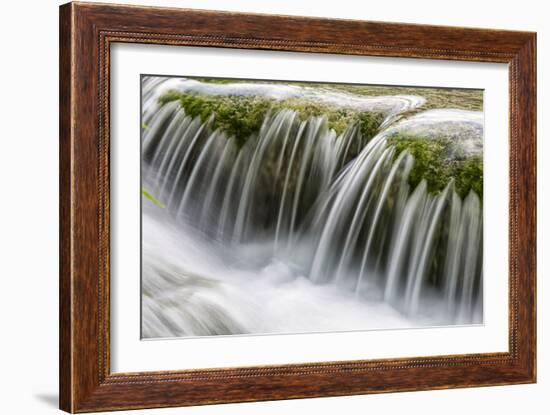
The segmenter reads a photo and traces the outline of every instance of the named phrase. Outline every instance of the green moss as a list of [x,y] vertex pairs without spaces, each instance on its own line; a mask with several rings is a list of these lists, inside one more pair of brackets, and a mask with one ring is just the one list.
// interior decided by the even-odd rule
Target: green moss
[[483,162],[482,157],[476,156],[462,162],[460,168],[456,172],[456,189],[459,194],[464,195],[468,193],[470,189],[474,190],[481,198],[483,195]]
[[164,207],[166,206],[159,201],[147,191],[144,189],[142,189],[142,193],[146,198],[150,200],[158,206],[162,208],[166,208]]
[[300,98],[293,98],[273,103],[273,110],[289,109],[297,112],[301,120],[305,120],[311,117],[326,116],[329,128],[334,130],[338,134],[342,134],[346,128],[355,123],[359,123],[361,127],[361,131],[365,139],[370,139],[377,131],[384,118],[382,113],[363,112],[353,108],[338,107],[332,106],[314,101]]
[[364,138],[371,138],[377,133],[380,126],[383,121],[383,118],[381,114],[375,114],[366,112],[359,114],[358,122],[360,123],[360,130]]
[[415,157],[414,166],[409,176],[409,183],[414,189],[422,179],[426,180],[428,190],[433,193],[441,192],[451,179],[455,179],[455,188],[458,194],[463,198],[467,195],[470,190],[474,190],[482,199],[483,195],[483,162],[481,156],[473,156],[461,159],[448,159],[447,155],[453,145],[452,139],[443,138],[426,138],[400,133],[396,133],[388,138],[388,144],[395,146],[396,150],[396,156],[406,149]]
[[181,93],[175,90],[168,90],[164,95],[160,96],[158,100],[161,105],[163,105],[169,102],[171,102],[179,99],[182,95]]
[[203,122],[214,115],[214,127],[222,129],[230,136],[234,136],[239,145],[243,145],[249,137],[259,131],[266,115],[270,112],[288,109],[296,111],[301,120],[305,120],[311,117],[324,116],[328,119],[328,127],[333,129],[337,134],[341,134],[348,126],[354,123],[360,123],[364,139],[370,139],[376,132],[383,119],[383,114],[363,112],[353,108],[346,108],[336,107],[310,100],[295,98],[279,101],[270,98],[259,96],[221,95],[214,96],[197,93],[183,93],[175,91],[169,91],[158,100],[162,104],[177,100],[189,115],[195,117],[200,116]]
[[214,114],[215,116],[214,127],[222,129],[229,135],[235,137],[239,145],[243,145],[247,138],[259,130],[270,106],[269,100],[253,96],[239,96],[233,95],[213,96],[196,93],[182,93],[175,91],[169,91],[158,100],[162,104],[176,100],[179,100],[180,104],[190,116],[195,117],[199,116],[204,122]]

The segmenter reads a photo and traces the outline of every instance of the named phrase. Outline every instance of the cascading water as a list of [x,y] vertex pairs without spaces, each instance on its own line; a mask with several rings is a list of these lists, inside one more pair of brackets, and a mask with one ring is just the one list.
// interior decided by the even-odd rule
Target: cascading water
[[406,151],[399,152],[386,139],[397,131],[445,131],[467,137],[468,151],[477,151],[476,143],[482,138],[482,120],[476,112],[434,109],[400,121],[399,115],[423,103],[423,98],[406,96],[358,97],[335,93],[318,95],[300,87],[260,85],[264,93],[277,97],[304,95],[339,105],[356,105],[385,115],[378,134],[369,139],[363,136],[358,124],[350,124],[341,135],[334,132],[324,116],[301,119],[295,111],[285,109],[268,113],[258,131],[242,143],[215,126],[215,115],[206,120],[188,115],[177,100],[160,105],[157,98],[171,87],[185,91],[205,88],[209,94],[256,93],[250,85],[218,85],[205,85],[192,80],[144,80],[142,155],[143,187],[157,199],[157,205],[144,198],[143,215],[143,337],[152,337],[413,327],[427,325],[480,323],[482,319],[482,206],[478,195],[472,191],[461,199],[452,180],[438,193],[429,192],[425,180],[412,189],[408,180],[416,159]]

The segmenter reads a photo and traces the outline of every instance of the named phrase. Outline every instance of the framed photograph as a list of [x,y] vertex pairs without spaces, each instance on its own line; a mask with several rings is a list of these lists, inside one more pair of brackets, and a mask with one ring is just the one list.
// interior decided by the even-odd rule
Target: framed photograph
[[60,7],[60,407],[68,413],[527,383],[536,381],[535,269],[536,253],[536,34],[525,32],[98,4],[70,3]]

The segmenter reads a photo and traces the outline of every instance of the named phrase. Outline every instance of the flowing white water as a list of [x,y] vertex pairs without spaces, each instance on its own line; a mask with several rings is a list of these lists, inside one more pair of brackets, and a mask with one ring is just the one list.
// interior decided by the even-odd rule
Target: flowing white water
[[[478,196],[473,191],[462,201],[451,181],[440,194],[430,194],[423,180],[416,189],[409,189],[408,177],[415,160],[408,152],[397,153],[385,140],[394,131],[444,135],[455,139],[462,154],[479,153],[483,120],[478,113],[454,110],[432,110],[395,123],[396,116],[424,102],[420,97],[364,97],[334,92],[321,94],[313,88],[264,84],[207,84],[183,78],[158,83],[158,78],[146,78],[143,87],[143,120],[148,124],[142,136],[143,186],[165,205],[164,209],[144,198],[143,221],[143,337],[371,329],[482,322],[482,207]],[[157,98],[170,89],[218,94],[262,94],[279,99],[297,96],[343,105],[361,106],[386,115],[380,132],[366,143],[356,125],[351,125],[340,135],[329,129],[323,116],[301,121],[294,111],[285,110],[267,116],[259,132],[241,146],[224,132],[213,129],[213,121],[189,117],[176,101],[160,106]]]

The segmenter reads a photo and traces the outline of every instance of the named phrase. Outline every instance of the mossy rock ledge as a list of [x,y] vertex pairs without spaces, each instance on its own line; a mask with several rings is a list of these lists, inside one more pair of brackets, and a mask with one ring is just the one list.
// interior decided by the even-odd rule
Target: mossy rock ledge
[[301,120],[306,120],[311,117],[325,116],[328,123],[328,128],[333,129],[338,134],[342,134],[347,127],[353,124],[359,124],[362,136],[367,140],[373,137],[377,132],[386,115],[381,112],[371,112],[349,107],[339,107],[330,105],[310,99],[300,98],[291,98],[279,100],[257,95],[210,95],[194,92],[183,92],[172,90],[159,97],[159,103],[163,105],[177,100],[188,115],[195,117],[199,116],[204,123],[214,114],[214,129],[220,128],[230,136],[235,137],[237,144],[241,146],[245,143],[247,139],[259,131],[266,116],[284,109],[292,110],[296,112]]
[[[426,180],[429,192],[436,194],[443,190],[450,180],[454,179],[455,190],[463,199],[471,191],[475,192],[483,199],[483,128],[481,112],[452,109],[434,109],[418,113],[403,120],[389,130],[387,137],[388,145],[396,146],[396,156],[407,149],[416,160],[409,177],[410,188],[415,188],[422,179]],[[326,118],[328,127],[340,135],[351,125],[358,124],[365,143],[378,133],[381,125],[387,115],[381,112],[367,111],[357,108],[330,105],[310,98],[295,97],[280,99],[258,95],[211,95],[199,92],[170,90],[159,98],[160,106],[176,100],[189,116],[200,117],[204,123],[213,116],[213,128],[222,130],[240,146],[258,133],[267,115],[286,109],[296,112],[300,120],[321,116]]]
[[454,179],[454,188],[462,199],[472,190],[482,199],[483,195],[483,158],[481,153],[463,151],[455,139],[443,136],[430,137],[401,132],[395,132],[388,137],[387,142],[396,148],[396,156],[403,151],[408,151],[414,158],[414,165],[409,176],[409,183],[411,188],[415,188],[423,178],[426,182],[430,193],[438,193],[446,187],[450,180]]

